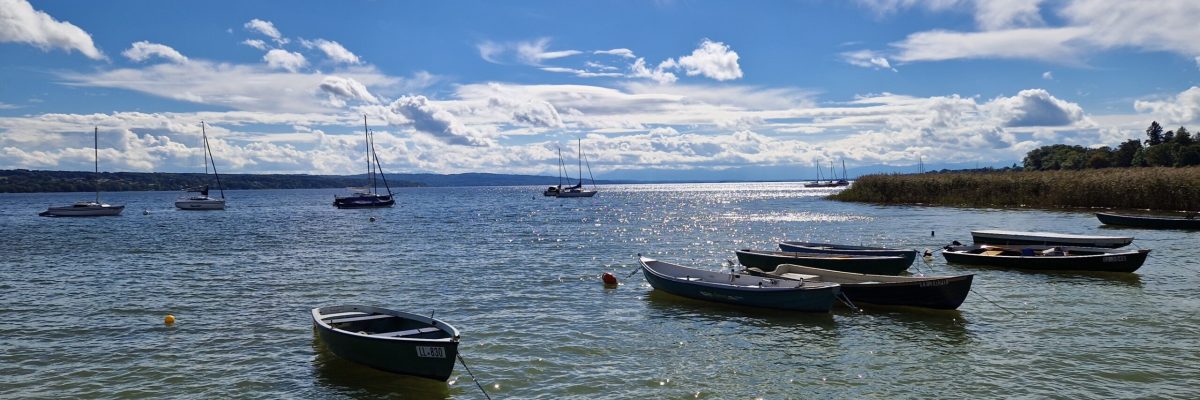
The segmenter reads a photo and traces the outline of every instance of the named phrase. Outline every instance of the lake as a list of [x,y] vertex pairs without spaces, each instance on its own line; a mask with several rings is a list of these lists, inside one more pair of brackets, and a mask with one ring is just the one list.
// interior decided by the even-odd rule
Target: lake
[[[103,193],[104,201],[128,206],[122,216],[78,219],[37,217],[47,207],[93,197],[90,193],[0,194],[0,392],[5,398],[224,397],[251,398],[483,398],[465,369],[458,364],[449,383],[396,376],[346,362],[329,353],[315,337],[308,312],[313,306],[364,304],[436,316],[462,331],[461,353],[492,398],[1063,398],[1200,397],[1200,232],[1104,228],[1089,212],[871,205],[825,201],[831,189],[805,189],[798,183],[603,185],[595,198],[549,199],[536,187],[398,188],[396,208],[375,210],[337,210],[330,203],[342,190],[229,191],[226,211],[176,211],[172,203],[178,192]],[[869,307],[858,313],[840,305],[826,315],[740,308],[685,299],[652,290],[635,270],[637,254],[706,269],[717,269],[740,248],[772,249],[784,239],[936,250],[953,240],[970,242],[969,230],[985,228],[1136,236],[1135,246],[1154,249],[1145,265],[1134,274],[1034,273],[946,264],[940,254],[909,269],[916,274],[975,274],[974,291],[957,312]],[[615,273],[622,285],[607,290],[599,280],[603,272]],[[172,326],[162,324],[168,312],[179,320]]]

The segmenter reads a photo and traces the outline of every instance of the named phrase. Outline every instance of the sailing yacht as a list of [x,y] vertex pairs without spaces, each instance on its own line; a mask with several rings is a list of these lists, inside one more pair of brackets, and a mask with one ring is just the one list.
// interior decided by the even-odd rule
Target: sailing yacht
[[[581,138],[578,143],[579,167],[579,179],[577,184],[571,187],[565,188],[561,188],[558,192],[556,196],[561,198],[588,197],[592,197],[598,192],[595,190],[587,190],[583,188],[582,171],[583,161],[584,157],[581,150]],[[595,187],[594,178],[592,178],[593,189]],[[589,167],[589,176],[590,174],[590,165]]]
[[546,189],[543,193],[544,196],[555,197],[562,191],[562,180],[565,173],[565,165],[562,156],[561,152],[561,148],[556,145],[558,153],[558,164],[559,182],[557,186],[551,186]]
[[94,127],[94,157],[96,184],[96,197],[95,201],[80,201],[68,206],[50,207],[46,211],[39,213],[39,216],[57,217],[64,216],[72,217],[91,216],[115,216],[120,214],[124,210],[124,205],[113,205],[101,203],[100,198],[99,182],[98,159],[98,127]]
[[209,196],[209,187],[207,183],[201,186],[185,189],[185,191],[199,193],[198,195],[186,196],[182,196],[177,199],[175,203],[176,207],[183,210],[224,210],[226,202],[215,164],[206,134],[204,121],[202,124],[202,142],[204,154],[203,161],[205,168],[205,175],[208,176],[208,167],[211,162],[214,177],[221,195],[221,198],[213,198]]
[[[359,188],[350,196],[335,196],[334,206],[338,208],[367,208],[390,207],[395,203],[392,193],[384,175],[373,145],[373,133],[368,129],[366,115],[364,115],[364,134],[366,142],[367,178],[367,187]],[[386,195],[378,193],[377,181],[375,174],[377,168],[380,177],[384,184],[387,191]]]

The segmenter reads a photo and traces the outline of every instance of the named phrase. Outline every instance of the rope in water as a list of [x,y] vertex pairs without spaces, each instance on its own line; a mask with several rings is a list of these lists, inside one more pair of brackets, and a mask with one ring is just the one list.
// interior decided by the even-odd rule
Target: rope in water
[[861,312],[862,310],[854,305],[847,296],[843,293],[839,292],[835,297],[836,298],[845,304],[853,310],[857,312]]
[[473,373],[467,365],[461,354],[458,354],[457,357],[460,362],[467,371],[470,376],[477,386],[485,396],[489,400],[491,400],[490,396],[479,382],[479,380],[475,377]]
[[999,308],[1007,312],[1013,316],[1017,316],[1017,314],[1011,311],[979,293],[973,288],[969,291],[980,297]]

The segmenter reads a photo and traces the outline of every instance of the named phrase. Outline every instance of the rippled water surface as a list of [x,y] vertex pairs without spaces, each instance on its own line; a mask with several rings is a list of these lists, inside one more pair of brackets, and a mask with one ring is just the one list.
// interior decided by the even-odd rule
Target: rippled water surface
[[[36,217],[47,206],[89,197],[85,194],[0,194],[0,397],[95,398],[132,397],[344,398],[483,398],[461,364],[448,383],[396,376],[351,364],[330,354],[313,335],[308,309],[324,305],[360,303],[426,314],[432,312],[464,332],[460,351],[493,398],[887,398],[1058,397],[1063,398],[1200,397],[1200,232],[1103,228],[1090,213],[1073,212],[880,206],[824,201],[827,190],[804,189],[793,183],[607,186],[593,199],[544,199],[534,187],[400,189],[397,207],[383,210],[336,210],[330,204],[337,190],[231,191],[228,211],[175,211],[169,192],[105,193],[105,201],[128,205],[121,217],[80,219]],[[1134,235],[1136,246],[1154,249],[1144,267],[1135,274],[1047,274],[947,265],[940,256],[909,270],[915,273],[975,273],[975,291],[957,312],[876,308],[857,313],[843,307],[820,315],[755,310],[698,302],[653,291],[634,270],[638,253],[681,264],[716,270],[738,248],[772,248],[779,240],[804,240],[936,249],[952,240],[969,241],[969,230],[982,228]],[[604,289],[598,277],[609,270],[623,280],[617,289]],[[161,323],[168,312],[179,318],[172,328]]]

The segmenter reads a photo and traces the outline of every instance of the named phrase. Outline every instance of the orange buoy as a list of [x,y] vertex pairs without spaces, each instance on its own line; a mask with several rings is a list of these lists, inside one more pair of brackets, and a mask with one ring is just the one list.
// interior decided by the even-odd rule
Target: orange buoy
[[618,284],[617,278],[612,274],[606,271],[602,276],[603,283],[607,286],[614,286]]
[[175,323],[176,319],[172,314],[167,314],[164,319],[164,324],[167,325],[172,325]]

